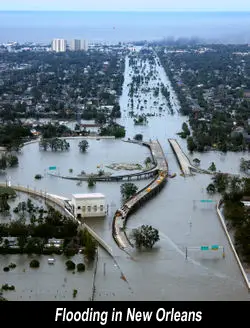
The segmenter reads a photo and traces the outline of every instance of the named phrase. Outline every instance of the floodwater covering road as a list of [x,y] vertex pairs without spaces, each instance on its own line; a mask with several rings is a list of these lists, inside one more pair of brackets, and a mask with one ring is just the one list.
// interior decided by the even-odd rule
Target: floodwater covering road
[[[122,95],[120,101],[122,116],[119,122],[126,127],[126,138],[132,138],[137,134],[142,133],[144,141],[158,139],[166,156],[170,173],[177,173],[176,177],[169,180],[159,194],[148,202],[129,218],[127,225],[127,235],[134,228],[144,224],[150,224],[160,231],[160,240],[152,250],[139,251],[135,249],[130,256],[118,248],[112,237],[112,220],[115,210],[121,206],[120,188],[121,182],[100,182],[90,191],[86,182],[77,186],[76,181],[66,180],[45,175],[43,179],[38,181],[34,180],[34,174],[45,172],[48,166],[55,165],[63,173],[72,168],[74,173],[78,173],[82,170],[94,172],[98,165],[105,165],[114,162],[143,163],[149,152],[148,148],[115,140],[91,140],[87,154],[79,154],[77,147],[78,141],[70,139],[71,149],[69,153],[55,154],[48,152],[41,152],[37,144],[25,146],[19,158],[19,168],[7,169],[7,175],[0,180],[5,181],[6,177],[10,177],[13,184],[18,184],[44,190],[49,193],[69,197],[72,193],[99,192],[106,194],[109,211],[106,219],[88,219],[87,223],[113,248],[114,258],[110,257],[104,250],[100,249],[99,253],[95,283],[96,290],[94,300],[118,301],[125,300],[250,300],[249,294],[238,266],[216,213],[215,205],[220,195],[208,196],[205,189],[210,182],[211,176],[200,174],[185,178],[180,175],[180,169],[168,142],[168,138],[176,138],[191,160],[196,157],[200,159],[202,168],[207,169],[213,160],[217,169],[226,172],[239,172],[241,154],[228,152],[226,155],[214,152],[188,154],[185,140],[180,139],[176,134],[187,119],[178,113],[179,108],[178,101],[163,68],[156,61],[152,64],[138,57],[136,65],[140,73],[148,76],[152,70],[147,87],[147,91],[143,93],[144,85],[140,86],[139,92],[134,94],[133,106],[136,114],[148,113],[156,115],[148,117],[148,125],[135,125],[132,117],[130,117],[131,103],[128,94],[132,78],[135,73],[135,67],[129,67],[129,58],[126,59],[125,78]],[[57,299],[72,300],[72,288],[78,289],[77,300],[89,300],[92,294],[92,271],[87,271],[81,275],[77,274],[66,277],[64,259],[58,257],[55,266],[48,267],[46,257],[41,264],[41,272],[25,274],[22,270],[27,266],[27,259],[23,257],[19,260],[13,255],[1,259],[1,263],[20,261],[20,268],[7,273],[0,272],[0,283],[11,283],[18,285],[15,292],[9,292],[9,299],[19,299],[25,293],[24,299]],[[170,101],[173,111],[172,115],[166,99],[160,93],[156,105],[153,93],[158,83],[167,87],[170,94]],[[200,251],[199,246],[216,244],[225,248],[225,258],[222,257],[222,251]],[[134,182],[140,189],[148,183],[148,179]],[[202,199],[213,199],[214,203],[202,203]],[[22,292],[32,286],[33,294]],[[137,105],[143,103],[143,110]],[[186,260],[186,248],[189,252]]]
[[[129,115],[131,100],[128,96],[128,90],[135,70],[130,67],[128,57],[126,63],[124,87],[120,102],[123,113],[121,123],[126,127],[127,137],[132,137],[138,133],[143,134],[144,140],[158,138],[164,150],[168,162],[170,173],[177,173],[176,178],[169,180],[161,192],[130,217],[127,224],[127,233],[142,224],[150,224],[160,230],[160,240],[151,251],[140,251],[134,250],[130,257],[118,249],[116,253],[116,259],[124,275],[122,275],[114,262],[102,252],[99,257],[96,281],[96,300],[223,300],[250,300],[249,294],[241,273],[216,213],[215,205],[220,195],[213,196],[214,203],[205,203],[200,200],[211,198],[206,192],[206,187],[210,182],[211,176],[199,174],[185,178],[179,175],[180,170],[167,139],[176,137],[181,146],[188,154],[185,142],[175,134],[180,131],[182,123],[187,119],[178,114],[178,102],[168,79],[162,67],[157,64],[150,69],[154,71],[156,79],[149,82],[150,90],[143,94],[135,95],[134,105],[136,109],[138,100],[146,100],[148,105],[152,99],[156,80],[168,87],[170,98],[174,111],[173,116],[166,110],[160,114],[157,105],[153,109],[150,104],[144,109],[144,113],[149,112],[157,115],[148,118],[148,124],[142,126],[134,125],[133,120]],[[231,153],[224,155],[217,153],[211,152],[204,154],[193,154],[192,158],[197,157],[201,159],[201,163],[206,169],[213,160],[219,169],[225,172],[239,172],[239,154]],[[222,255],[222,249],[215,251],[201,251],[200,246],[215,244],[225,247],[225,259]],[[137,59],[137,68],[143,67],[145,63]],[[165,102],[162,108],[168,109]],[[160,104],[165,101],[162,97]],[[186,250],[188,256],[186,260]]]

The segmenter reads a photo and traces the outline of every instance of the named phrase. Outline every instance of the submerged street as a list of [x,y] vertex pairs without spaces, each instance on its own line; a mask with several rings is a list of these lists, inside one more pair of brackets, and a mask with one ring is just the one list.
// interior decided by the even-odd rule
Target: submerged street
[[[119,249],[114,248],[115,257],[127,280],[122,279],[120,268],[100,249],[96,279],[96,289],[95,300],[248,300],[249,296],[245,283],[217,216],[215,205],[218,198],[214,196],[214,203],[205,203],[200,201],[211,197],[206,194],[206,187],[210,182],[211,176],[199,174],[185,178],[180,176],[181,172],[167,139],[176,137],[185,118],[178,115],[178,102],[162,67],[155,60],[155,65],[150,68],[154,73],[155,79],[148,83],[148,92],[140,95],[139,100],[135,93],[134,105],[135,109],[140,99],[144,99],[148,105],[144,112],[157,115],[148,118],[148,125],[133,125],[133,119],[129,115],[131,100],[128,96],[128,90],[134,71],[130,66],[127,58],[123,94],[120,101],[122,112],[121,124],[126,127],[127,137],[131,138],[138,133],[143,134],[143,140],[158,139],[162,146],[166,156],[170,173],[177,173],[176,178],[168,180],[166,185],[157,196],[150,200],[128,219],[126,234],[132,229],[143,224],[149,224],[160,230],[160,240],[151,251],[134,251],[131,258]],[[159,116],[158,106],[152,107],[153,90],[155,86],[155,80],[166,85],[170,93],[170,99],[174,112],[172,116],[163,97],[160,102],[166,110]],[[208,167],[210,161],[215,160],[222,169],[229,171],[227,160],[214,153],[198,155],[204,168]],[[200,251],[200,246],[216,244],[223,246],[225,250],[225,259],[221,250],[204,252]],[[188,154],[185,140],[177,139],[183,150]],[[143,64],[137,59],[137,67],[150,67],[149,63]],[[239,170],[235,162],[235,167],[230,169]],[[186,249],[188,249],[188,258],[186,261]],[[229,153],[224,157],[233,155]]]
[[[181,129],[183,122],[187,122],[187,117],[179,115],[179,104],[169,80],[155,53],[151,52],[149,60],[139,54],[140,47],[137,47],[132,59],[127,55],[124,76],[123,92],[120,101],[122,117],[116,121],[126,128],[126,139],[133,139],[136,134],[143,134],[143,141],[159,141],[167,161],[169,174],[176,173],[176,177],[167,179],[167,183],[157,195],[145,203],[128,219],[126,233],[129,237],[131,230],[143,224],[150,225],[159,230],[160,240],[151,250],[131,250],[129,254],[119,249],[112,236],[112,222],[115,211],[122,206],[120,188],[122,182],[98,182],[91,192],[100,192],[106,196],[109,212],[105,219],[90,218],[85,221],[112,249],[113,257],[99,247],[96,275],[94,277],[95,291],[93,295],[93,267],[82,274],[78,273],[74,275],[65,269],[66,258],[62,255],[57,257],[54,266],[48,266],[46,258],[41,255],[41,267],[34,273],[28,266],[29,256],[6,255],[0,257],[4,266],[15,261],[18,265],[16,271],[6,273],[1,271],[0,278],[1,284],[7,283],[15,285],[16,291],[8,295],[9,300],[72,300],[72,288],[78,288],[77,300],[104,300],[109,301],[130,300],[153,301],[158,300],[175,301],[187,300],[191,301],[210,300],[250,300],[250,296],[238,266],[216,212],[216,202],[221,198],[219,194],[207,195],[206,188],[211,181],[211,175],[197,173],[193,176],[183,177],[168,139],[176,139],[190,161],[198,157],[202,168],[207,169],[214,161],[218,170],[223,172],[238,173],[241,153],[229,152],[222,154],[218,152],[188,153],[185,139],[181,139],[177,134]],[[145,158],[151,155],[148,148],[140,145],[124,142],[118,139],[89,139],[89,150],[83,154],[79,153],[77,140],[71,139],[69,152],[41,152],[37,143],[30,144],[24,147],[19,157],[19,167],[6,169],[7,175],[2,177],[1,182],[6,182],[7,177],[13,185],[20,185],[69,198],[74,193],[86,193],[90,192],[86,181],[79,184],[74,181],[46,175],[46,168],[56,165],[59,174],[68,174],[70,167],[77,176],[83,169],[86,173],[96,172],[97,167],[107,170],[107,165],[114,163],[140,163],[143,167]],[[222,247],[215,251],[203,251],[199,248],[204,245],[218,245]],[[150,180],[135,180],[139,190],[149,184]],[[35,181],[34,177],[38,173],[44,175],[43,179]],[[142,116],[145,124],[134,124]],[[169,94],[168,99],[162,95],[161,90],[165,90],[165,94]],[[76,254],[75,260],[80,261],[81,254]],[[214,202],[203,202],[208,199]],[[226,253],[223,258],[223,247]]]

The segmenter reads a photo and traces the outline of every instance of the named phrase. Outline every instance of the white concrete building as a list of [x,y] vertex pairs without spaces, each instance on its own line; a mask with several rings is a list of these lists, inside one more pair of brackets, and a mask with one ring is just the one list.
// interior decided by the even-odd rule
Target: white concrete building
[[103,194],[99,193],[90,193],[88,194],[73,194],[72,197],[72,202],[74,216],[78,218],[97,217],[105,217],[106,215],[106,202],[105,197]]
[[53,39],[52,44],[52,51],[59,52],[65,52],[67,47],[67,43],[65,39]]

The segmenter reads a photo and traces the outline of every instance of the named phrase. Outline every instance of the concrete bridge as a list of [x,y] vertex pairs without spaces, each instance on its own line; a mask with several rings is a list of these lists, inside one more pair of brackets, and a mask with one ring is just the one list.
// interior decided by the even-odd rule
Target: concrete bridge
[[179,144],[176,139],[168,139],[169,142],[174,153],[176,157],[182,172],[184,176],[188,176],[193,175],[193,172],[204,173],[209,174],[213,174],[212,172],[198,168],[191,164],[190,161],[186,155],[181,148]]
[[164,153],[160,144],[157,139],[157,141],[150,142],[151,152],[158,171],[157,177],[152,181],[145,187],[138,192],[125,202],[121,208],[117,210],[113,219],[112,230],[113,237],[119,247],[124,251],[129,252],[133,246],[126,234],[126,223],[129,216],[147,201],[158,193],[162,189],[165,184],[167,180],[168,174],[168,165]]
[[149,148],[150,152],[153,159],[153,163],[154,165],[150,169],[135,173],[124,174],[118,175],[103,175],[99,176],[98,174],[94,175],[92,174],[81,176],[66,176],[58,174],[50,173],[46,173],[51,176],[58,177],[64,179],[74,180],[81,181],[87,181],[91,175],[93,177],[95,181],[112,182],[125,181],[136,180],[149,179],[154,177],[158,174],[159,168],[157,162],[154,160],[157,160],[156,155],[157,157],[157,151],[154,155],[155,150],[155,146],[154,142],[142,142],[127,140],[123,142],[127,142],[141,145]]

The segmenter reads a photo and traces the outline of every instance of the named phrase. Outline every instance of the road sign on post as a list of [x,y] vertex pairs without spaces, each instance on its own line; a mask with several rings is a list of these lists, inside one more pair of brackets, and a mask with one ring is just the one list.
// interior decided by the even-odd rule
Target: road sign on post
[[215,201],[208,199],[203,199],[201,200],[200,201],[200,202],[205,203],[211,203]]
[[200,249],[204,251],[205,250],[209,250],[209,246],[201,246]]
[[51,166],[50,165],[49,170],[56,170],[56,166]]

